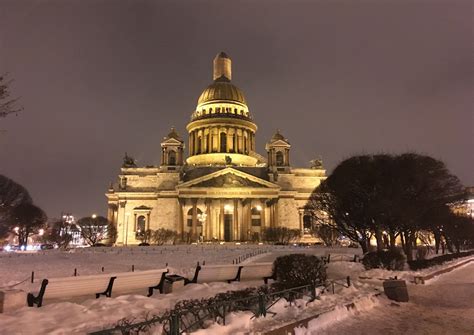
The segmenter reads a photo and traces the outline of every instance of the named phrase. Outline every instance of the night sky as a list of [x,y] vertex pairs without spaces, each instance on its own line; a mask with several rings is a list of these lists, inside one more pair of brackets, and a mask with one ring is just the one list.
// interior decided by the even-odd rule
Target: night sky
[[223,49],[233,59],[233,82],[243,90],[257,125],[257,146],[259,153],[264,154],[264,145],[278,127],[292,145],[290,156],[293,166],[308,167],[311,159],[321,156],[329,173],[342,159],[354,154],[414,151],[434,156],[444,161],[466,186],[474,184],[473,46],[472,2],[451,0],[385,1],[158,1],[56,1],[0,0],[0,73],[10,73],[12,95],[21,97],[23,113],[0,120],[0,172],[25,186],[50,217],[58,217],[63,210],[78,216],[106,213],[105,191],[111,181],[115,181],[125,152],[137,159],[139,165],[159,164],[161,140],[174,125],[187,141],[185,129],[201,92],[212,80],[212,58]]

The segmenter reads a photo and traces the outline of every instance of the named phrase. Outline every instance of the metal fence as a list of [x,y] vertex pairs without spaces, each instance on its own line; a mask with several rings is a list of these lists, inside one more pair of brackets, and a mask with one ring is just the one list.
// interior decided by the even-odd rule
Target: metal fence
[[166,312],[160,316],[154,316],[143,321],[135,323],[124,321],[118,323],[115,327],[91,333],[90,335],[136,334],[145,333],[153,328],[161,325],[164,334],[169,335],[177,335],[205,328],[209,321],[213,321],[222,324],[226,324],[226,315],[231,312],[240,311],[249,311],[253,313],[252,318],[256,318],[270,314],[276,314],[269,310],[272,306],[280,300],[285,299],[291,303],[304,296],[309,296],[311,301],[317,298],[315,285],[305,285],[275,292],[267,293],[260,293],[243,298],[207,304],[193,308],[181,309],[176,309]]

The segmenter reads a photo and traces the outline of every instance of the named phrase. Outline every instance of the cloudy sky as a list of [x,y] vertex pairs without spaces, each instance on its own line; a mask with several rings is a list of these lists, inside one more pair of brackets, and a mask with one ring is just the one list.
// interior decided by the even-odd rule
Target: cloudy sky
[[465,185],[474,185],[473,41],[472,0],[427,1],[379,0],[293,1],[244,1],[38,0],[0,0],[0,73],[10,73],[12,95],[21,97],[24,113],[0,120],[0,173],[12,178],[29,189],[36,203],[44,208],[51,218],[65,210],[79,216],[106,212],[105,192],[110,182],[115,181],[125,152],[135,157],[140,165],[159,164],[161,140],[174,125],[182,135],[201,91],[212,81],[212,59],[222,49],[233,59],[233,82],[243,90],[259,129],[257,133],[258,151],[264,155],[264,145],[278,127],[292,144],[291,158],[293,166],[309,166],[309,160],[321,155],[329,172],[343,159],[353,154],[415,151],[442,159]]

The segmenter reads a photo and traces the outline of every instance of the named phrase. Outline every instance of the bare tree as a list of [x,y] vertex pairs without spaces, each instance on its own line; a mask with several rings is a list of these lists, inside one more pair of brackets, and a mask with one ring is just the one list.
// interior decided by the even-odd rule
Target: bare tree
[[325,245],[330,247],[331,246],[336,245],[336,244],[338,240],[339,233],[337,229],[332,225],[328,223],[324,224],[314,225],[311,230],[311,234],[314,236],[321,238]]
[[43,236],[42,240],[47,243],[52,243],[56,244],[59,248],[63,249],[67,248],[73,239],[72,232],[73,227],[66,220],[62,219],[57,219],[52,223],[50,228],[46,230]]
[[31,204],[32,200],[27,190],[21,185],[17,183],[5,176],[0,175],[0,238],[6,238],[10,233],[11,228],[8,220],[8,216],[13,208],[23,203],[27,203]]
[[382,250],[386,244],[383,238],[383,231],[387,232],[390,246],[395,248],[395,239],[399,237],[408,260],[412,260],[418,233],[425,230],[435,232],[439,232],[442,221],[439,215],[441,209],[464,198],[465,191],[458,178],[450,173],[444,163],[431,157],[412,153],[398,155],[369,155],[355,156],[341,162],[332,173],[313,193],[306,207],[318,220],[322,220],[321,213],[326,213],[340,233],[360,244],[364,253],[368,252],[368,243],[371,237],[375,235],[378,251]]
[[8,116],[10,114],[19,112],[24,109],[20,107],[15,107],[15,103],[19,100],[17,99],[12,99],[8,88],[12,81],[7,81],[6,76],[4,75],[0,75],[0,118]]
[[94,245],[104,240],[109,238],[109,234],[112,235],[115,227],[104,217],[100,216],[95,217],[84,217],[78,220],[77,223],[81,231],[81,235],[85,242],[90,245]]

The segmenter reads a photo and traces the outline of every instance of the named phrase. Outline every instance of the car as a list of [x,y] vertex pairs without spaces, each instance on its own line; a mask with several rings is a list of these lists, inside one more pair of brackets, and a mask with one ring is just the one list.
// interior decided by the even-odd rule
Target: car
[[40,250],[47,250],[54,249],[54,245],[52,244],[41,244],[40,246]]
[[145,242],[141,242],[143,243],[138,244],[138,246],[150,246],[150,244]]

